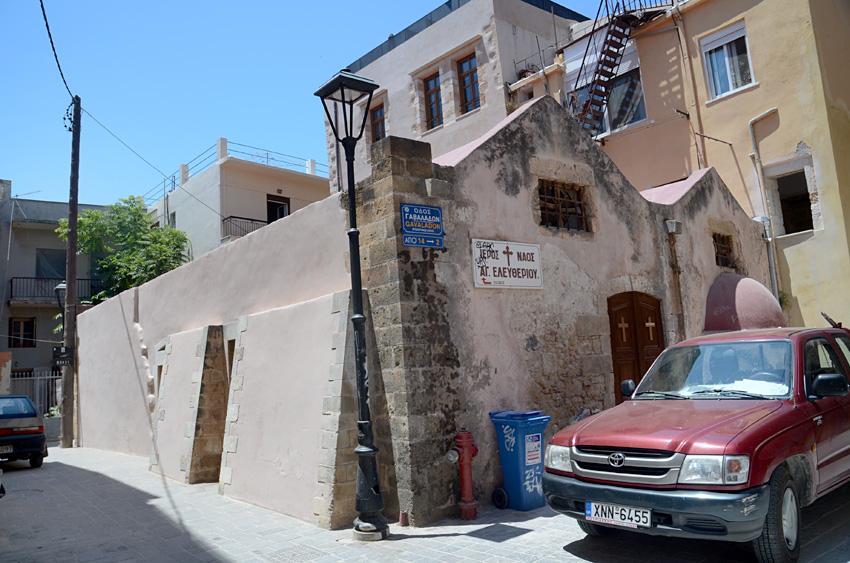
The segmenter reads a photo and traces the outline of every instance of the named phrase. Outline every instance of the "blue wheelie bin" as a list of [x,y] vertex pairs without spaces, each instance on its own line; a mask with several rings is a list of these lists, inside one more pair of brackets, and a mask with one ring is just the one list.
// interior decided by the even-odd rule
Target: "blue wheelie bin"
[[493,497],[494,504],[498,507],[524,511],[535,509],[546,504],[542,488],[543,458],[545,447],[543,440],[543,434],[550,420],[549,416],[540,414],[542,411],[523,411],[507,410],[490,413],[491,422],[495,425],[504,479],[504,489],[495,491]]

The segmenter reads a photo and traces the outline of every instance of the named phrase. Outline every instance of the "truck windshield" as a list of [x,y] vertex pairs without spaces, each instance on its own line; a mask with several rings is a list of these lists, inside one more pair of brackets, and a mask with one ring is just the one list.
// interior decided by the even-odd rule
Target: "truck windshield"
[[790,396],[793,383],[791,364],[792,349],[789,341],[743,341],[706,344],[669,348],[663,352],[640,383],[635,394],[635,398],[722,398],[735,399],[782,398]]

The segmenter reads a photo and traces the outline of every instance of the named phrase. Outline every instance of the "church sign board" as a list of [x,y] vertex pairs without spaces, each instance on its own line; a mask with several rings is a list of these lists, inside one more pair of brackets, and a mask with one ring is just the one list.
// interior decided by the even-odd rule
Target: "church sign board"
[[538,289],[542,288],[542,271],[540,257],[540,245],[513,242],[472,239],[473,268],[475,288],[505,288]]

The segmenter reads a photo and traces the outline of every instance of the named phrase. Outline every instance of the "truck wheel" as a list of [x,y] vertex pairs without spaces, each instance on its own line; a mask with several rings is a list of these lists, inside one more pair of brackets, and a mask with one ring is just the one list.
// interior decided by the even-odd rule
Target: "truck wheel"
[[762,563],[791,563],[798,560],[800,548],[800,514],[799,497],[795,483],[786,466],[779,466],[771,477],[770,482],[768,511],[761,536],[753,541],[754,550],[758,560]]
[[610,532],[609,528],[586,521],[578,520],[577,522],[580,528],[584,532],[589,536],[595,537],[599,537],[606,536]]

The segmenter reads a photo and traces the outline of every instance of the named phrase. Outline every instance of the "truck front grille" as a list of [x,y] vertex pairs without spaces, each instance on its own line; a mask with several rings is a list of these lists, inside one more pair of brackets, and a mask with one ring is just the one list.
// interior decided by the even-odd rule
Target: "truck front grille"
[[614,453],[620,453],[637,456],[642,458],[653,459],[662,459],[670,457],[672,452],[661,450],[642,449],[630,448],[617,448],[593,446],[575,446],[576,450],[585,454],[594,454],[607,456]]
[[574,473],[578,476],[597,480],[650,485],[674,485],[677,481],[679,473],[685,454],[665,451],[628,448],[617,449],[608,447],[584,446],[573,446],[571,456]]
[[586,471],[606,472],[616,474],[625,474],[644,475],[660,477],[666,474],[670,470],[662,467],[655,468],[651,467],[613,467],[607,464],[606,465],[591,463],[578,463],[579,467]]

